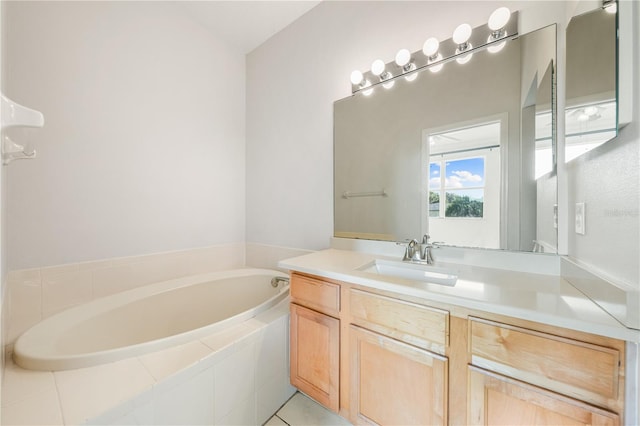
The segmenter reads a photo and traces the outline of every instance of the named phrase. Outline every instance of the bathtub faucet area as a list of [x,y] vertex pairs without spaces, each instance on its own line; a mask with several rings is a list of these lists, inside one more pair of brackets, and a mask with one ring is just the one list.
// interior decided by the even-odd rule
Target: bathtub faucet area
[[271,279],[271,283],[272,287],[276,288],[281,284],[286,287],[289,283],[289,278],[287,277],[280,276],[276,276]]

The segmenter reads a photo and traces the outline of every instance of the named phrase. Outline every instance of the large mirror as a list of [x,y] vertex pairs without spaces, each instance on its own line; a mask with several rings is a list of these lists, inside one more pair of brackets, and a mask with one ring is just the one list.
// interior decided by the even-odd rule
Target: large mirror
[[616,50],[617,30],[615,1],[611,7],[598,9],[573,17],[567,27],[567,61],[565,127],[565,158],[568,162],[581,155],[614,138],[617,134],[618,127],[616,93]]
[[362,93],[334,102],[334,168],[335,198],[334,236],[341,237],[401,241],[428,233],[434,240],[449,245],[557,253],[555,138],[555,101],[556,26],[553,25],[511,40],[498,53],[480,49],[467,63],[447,62],[440,71],[422,70],[412,82],[399,77],[389,90],[378,85],[368,97]]

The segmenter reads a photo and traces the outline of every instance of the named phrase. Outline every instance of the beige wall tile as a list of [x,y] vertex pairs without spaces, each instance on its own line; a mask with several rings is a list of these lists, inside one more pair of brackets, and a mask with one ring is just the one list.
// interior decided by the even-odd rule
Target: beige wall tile
[[91,271],[92,275],[92,294],[94,299],[125,291],[134,288],[133,275],[130,265],[119,265],[96,269]]
[[77,269],[60,273],[43,276],[42,287],[42,313],[44,318],[67,308],[92,300],[92,275],[91,271],[80,271]]
[[8,311],[10,315],[16,314],[27,315],[41,314],[42,310],[42,290],[41,281],[39,280],[25,280],[20,282],[16,281],[8,283],[8,295],[9,304]]
[[11,317],[8,327],[7,335],[5,337],[6,339],[4,343],[6,346],[13,344],[18,337],[27,330],[42,320],[42,313],[22,315],[18,313],[16,314],[14,313]]

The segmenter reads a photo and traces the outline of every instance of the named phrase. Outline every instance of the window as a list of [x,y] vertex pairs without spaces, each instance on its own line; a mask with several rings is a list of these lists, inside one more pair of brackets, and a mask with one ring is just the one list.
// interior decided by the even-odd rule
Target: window
[[[482,218],[484,209],[485,175],[485,156],[468,156],[463,158],[451,159],[446,155],[438,156],[432,156],[429,166],[429,217],[441,217],[452,218],[456,217],[473,218]],[[474,155],[471,152],[467,154]]]
[[422,167],[423,190],[422,195],[422,229],[436,241],[444,241],[452,245],[497,248],[501,247],[501,221],[502,213],[501,196],[502,192],[501,147],[507,143],[507,115],[500,115],[451,125],[446,128],[428,129],[423,130]]

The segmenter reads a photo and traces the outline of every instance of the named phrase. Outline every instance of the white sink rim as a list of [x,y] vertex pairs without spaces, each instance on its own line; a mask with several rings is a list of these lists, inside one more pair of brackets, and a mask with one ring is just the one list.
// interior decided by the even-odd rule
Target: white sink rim
[[377,259],[358,268],[360,271],[381,276],[393,277],[405,279],[422,283],[430,283],[452,287],[456,284],[458,276],[457,271],[448,268],[415,262],[386,260],[382,259]]

